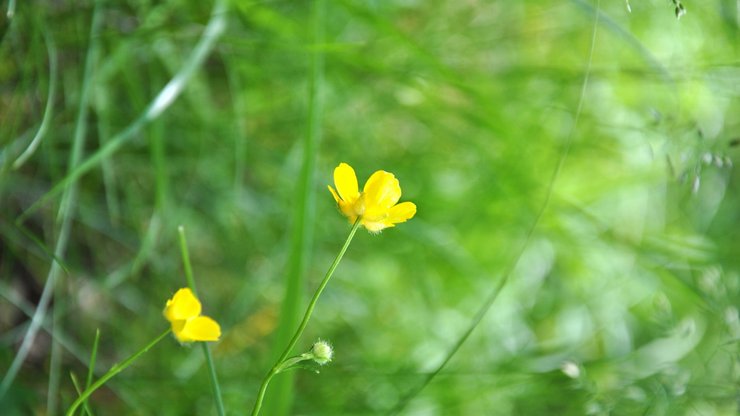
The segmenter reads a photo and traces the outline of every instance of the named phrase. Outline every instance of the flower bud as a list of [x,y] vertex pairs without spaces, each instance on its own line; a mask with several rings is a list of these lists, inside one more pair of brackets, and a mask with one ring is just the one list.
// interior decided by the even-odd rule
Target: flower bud
[[320,340],[314,343],[310,351],[310,354],[315,362],[320,365],[324,365],[331,361],[333,356],[333,349],[329,343],[322,340]]

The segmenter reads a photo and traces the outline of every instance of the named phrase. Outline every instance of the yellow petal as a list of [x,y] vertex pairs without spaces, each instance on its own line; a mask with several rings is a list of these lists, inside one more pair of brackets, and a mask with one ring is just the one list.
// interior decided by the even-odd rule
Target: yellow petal
[[355,172],[352,167],[345,163],[341,163],[334,169],[334,182],[338,193],[342,200],[351,203],[359,197],[358,183]]
[[200,315],[201,311],[201,304],[189,288],[183,288],[178,290],[172,298],[167,301],[166,306],[163,313],[167,320],[171,322],[179,320],[186,320]]
[[187,321],[188,320],[175,320],[171,321],[171,327],[172,331],[176,337],[179,341],[184,342],[181,338],[181,334],[185,325]]
[[370,232],[376,234],[384,229],[389,227],[393,227],[394,225],[381,220],[382,221],[373,221],[362,218],[361,224]]
[[379,220],[383,218],[387,215],[388,211],[401,197],[401,190],[399,182],[393,174],[383,171],[377,171],[369,178],[364,187],[364,193],[365,209],[364,216],[373,221]]
[[388,214],[387,221],[393,224],[400,223],[404,222],[413,217],[416,213],[417,208],[415,204],[411,202],[404,202],[394,206],[389,210]]
[[180,331],[176,331],[173,325],[173,331],[178,340],[182,342],[205,341],[217,341],[221,335],[221,330],[219,325],[216,321],[209,317],[203,316],[199,316],[186,321]]
[[340,199],[338,195],[334,189],[329,185],[328,184],[328,188],[336,202],[339,203],[340,203]]

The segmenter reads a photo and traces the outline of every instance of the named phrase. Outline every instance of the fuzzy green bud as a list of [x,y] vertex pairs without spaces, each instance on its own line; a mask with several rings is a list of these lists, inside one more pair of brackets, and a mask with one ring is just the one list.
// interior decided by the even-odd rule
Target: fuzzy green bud
[[320,340],[313,344],[309,354],[313,357],[312,358],[315,362],[320,365],[324,365],[331,361],[333,356],[333,349],[329,343],[325,341]]

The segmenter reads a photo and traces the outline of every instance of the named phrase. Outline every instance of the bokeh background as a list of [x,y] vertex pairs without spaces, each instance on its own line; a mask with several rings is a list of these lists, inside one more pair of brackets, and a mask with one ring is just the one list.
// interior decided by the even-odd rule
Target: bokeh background
[[[739,412],[740,250],[738,243],[740,136],[740,4],[732,0],[567,1],[232,1],[136,0],[20,2],[2,1],[0,62],[0,372],[3,376],[2,414],[59,414],[77,397],[69,374],[85,380],[96,328],[102,333],[95,371],[99,376],[168,328],[161,314],[165,300],[185,283],[176,227],[184,225],[204,312],[222,323],[224,338],[212,347],[228,414],[245,414],[251,409],[261,380],[350,229],[327,190],[335,165],[347,161],[363,181],[378,168],[393,172],[401,182],[403,197],[419,206],[415,219],[376,235],[359,232],[321,300],[296,354],[321,337],[335,345],[336,359],[318,373],[299,371],[277,377],[263,414],[330,415],[392,414],[423,415],[730,415]],[[216,414],[202,353],[167,338],[95,394],[90,403],[95,414],[187,415]],[[40,330],[30,343],[28,329],[46,288],[49,308],[36,315]]]

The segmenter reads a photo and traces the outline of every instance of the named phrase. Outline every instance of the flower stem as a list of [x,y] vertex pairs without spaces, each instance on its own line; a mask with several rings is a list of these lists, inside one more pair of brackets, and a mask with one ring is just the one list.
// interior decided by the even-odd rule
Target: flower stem
[[[211,352],[209,347],[205,342],[201,342],[202,348],[206,361],[209,372],[210,382],[217,410],[219,416],[225,416],[225,410],[221,394],[221,391]],[[186,240],[184,227],[181,224],[178,228],[180,246],[186,278],[188,285],[197,298],[198,297],[194,279]]]
[[182,259],[186,278],[188,285],[195,295],[198,297],[195,282],[193,275],[186,238],[184,226],[180,225],[178,228],[179,240]]
[[161,334],[143,348],[119,364],[115,364],[109,371],[89,387],[75,400],[66,413],[67,416],[72,416],[78,407],[96,390],[113,377],[131,365],[140,356],[148,351],[170,333],[170,329],[168,329]]
[[201,342],[202,347],[209,371],[209,375],[211,383],[212,388],[212,392],[214,396],[216,402],[217,410],[219,416],[225,416],[225,410],[224,405],[222,400],[221,391],[216,372],[212,356],[208,344],[205,342]]
[[267,388],[272,378],[280,371],[282,364],[288,357],[300,338],[306,327],[321,294],[328,283],[339,263],[343,257],[360,225],[360,217],[355,222],[343,246],[331,265],[309,303],[303,318],[295,333],[282,354],[267,374],[261,384],[255,404],[251,415],[256,416],[259,414]]

